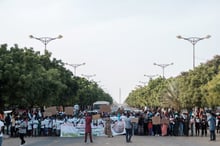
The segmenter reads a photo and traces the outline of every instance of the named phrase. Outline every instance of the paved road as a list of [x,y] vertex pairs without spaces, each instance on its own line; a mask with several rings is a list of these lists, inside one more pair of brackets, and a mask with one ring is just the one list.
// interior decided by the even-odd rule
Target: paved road
[[[217,135],[217,140],[215,141],[209,141],[209,137],[175,137],[167,136],[169,137],[151,136],[133,136],[132,139],[132,143],[126,143],[125,141],[125,137],[126,136],[122,135],[120,136],[116,136],[112,138],[102,137],[94,137],[94,142],[92,143],[84,143],[84,141],[83,137],[73,138],[48,137],[37,137],[25,138],[26,142],[25,146],[89,146],[87,145],[94,146],[219,146],[220,144],[220,135]],[[3,140],[3,146],[19,146],[20,142],[20,138],[8,138]]]

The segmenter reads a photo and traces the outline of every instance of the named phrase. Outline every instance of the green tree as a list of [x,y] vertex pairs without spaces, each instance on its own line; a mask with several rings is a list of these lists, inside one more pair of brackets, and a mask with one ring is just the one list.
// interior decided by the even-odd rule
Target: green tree
[[171,80],[167,80],[167,83],[165,88],[162,103],[163,101],[163,106],[167,107],[171,107],[179,111],[183,106],[182,101],[180,97],[180,92],[179,83],[178,81],[174,79],[169,79]]
[[208,107],[206,106],[214,107],[220,104],[218,100],[218,81],[218,77],[220,66],[220,56],[214,56],[214,58],[200,65],[192,70],[187,71],[182,73],[176,77],[165,79],[158,78],[151,81],[145,87],[136,89],[132,91],[126,99],[126,103],[131,106],[141,107],[145,104],[150,107],[159,106],[165,107],[167,106],[171,106],[175,107],[179,109],[184,108],[190,109],[196,106],[199,107]]
[[209,82],[203,87],[203,91],[206,96],[205,97],[207,103],[210,108],[211,106],[214,110],[215,107],[220,105],[220,74],[219,74]]
[[[0,105],[2,109],[5,107],[12,108],[16,107],[23,108],[27,108],[37,106],[47,106],[56,105],[69,106],[79,102],[82,105],[88,105],[89,103],[99,99],[107,100],[112,102],[112,99],[110,95],[106,93],[94,83],[87,80],[83,78],[73,76],[73,73],[64,67],[64,63],[60,60],[54,59],[56,58],[51,59],[51,53],[46,50],[44,55],[40,55],[40,52],[36,52],[31,48],[19,48],[17,44],[8,49],[7,43],[0,46]],[[91,101],[88,100],[88,97],[91,97]]]

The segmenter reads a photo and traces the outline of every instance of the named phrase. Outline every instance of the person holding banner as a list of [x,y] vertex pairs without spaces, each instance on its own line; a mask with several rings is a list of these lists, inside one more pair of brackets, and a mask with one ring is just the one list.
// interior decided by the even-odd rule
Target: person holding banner
[[125,124],[126,138],[126,142],[131,142],[132,133],[133,125],[131,121],[130,114],[128,111],[126,118],[124,120]]
[[109,137],[107,138],[113,137],[111,129],[111,120],[109,114],[106,120],[105,127],[105,134]]
[[92,120],[92,116],[90,114],[86,113],[85,118],[85,144],[87,141],[87,136],[89,133],[90,142],[93,143],[92,136],[92,130],[91,126]]

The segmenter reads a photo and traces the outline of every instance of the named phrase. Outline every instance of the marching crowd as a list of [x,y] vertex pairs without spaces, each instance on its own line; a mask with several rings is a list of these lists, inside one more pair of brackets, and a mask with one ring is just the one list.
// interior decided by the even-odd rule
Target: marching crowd
[[[181,112],[183,113],[177,112],[172,109],[164,110],[158,109],[154,111],[153,112],[149,110],[144,112],[139,115],[137,126],[135,133],[139,135],[168,136],[207,136],[208,130],[212,138],[209,139],[211,140],[215,140],[215,132],[219,133],[220,122],[219,117],[215,114],[211,112],[206,112],[203,110],[198,110],[194,112],[187,113]],[[159,117],[160,121],[159,123],[154,123],[154,121],[155,117]]]
[[44,117],[42,113],[39,111],[37,112],[32,113],[30,112],[23,112],[21,115],[13,114],[12,115],[8,114],[5,118],[5,134],[12,136],[10,137],[15,137],[19,136],[19,131],[20,125],[24,120],[26,123],[26,136],[58,136],[60,135],[61,125],[66,122],[73,122],[73,117],[70,118],[70,116],[65,116],[65,117],[61,114],[56,115],[52,116],[46,116]]
[[[166,110],[158,108],[153,110],[146,110],[142,112],[130,112],[131,117],[138,119],[137,121],[133,121],[133,134],[138,135],[161,136],[201,136],[214,135],[209,140],[215,140],[215,133],[219,133],[220,122],[219,117],[215,114],[202,111],[198,111],[187,113],[183,113],[177,112],[172,109],[166,109]],[[20,115],[11,113],[4,117],[5,134],[12,136],[10,137],[15,137],[19,136],[19,129],[22,122],[25,121],[26,123],[26,131],[25,136],[60,136],[61,124],[66,122],[70,122],[76,125],[80,120],[80,119],[84,118],[82,113],[78,118],[73,116],[68,116],[64,114],[59,114],[52,116],[45,116],[39,111],[32,112],[28,111]],[[112,123],[114,123],[126,116],[126,112],[116,112],[114,113],[102,113],[101,117],[105,117],[110,116]],[[155,117],[158,117],[160,120],[160,122],[155,124]]]

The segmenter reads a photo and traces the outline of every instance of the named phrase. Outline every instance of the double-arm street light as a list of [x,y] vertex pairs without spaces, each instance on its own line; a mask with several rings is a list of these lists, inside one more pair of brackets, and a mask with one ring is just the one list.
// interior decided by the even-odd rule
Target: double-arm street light
[[77,67],[81,66],[86,64],[87,63],[75,64],[71,64],[65,63],[65,64],[70,66],[74,68],[74,74],[76,77],[76,71]]
[[35,39],[40,41],[44,44],[45,48],[45,52],[47,49],[47,44],[53,40],[58,39],[60,39],[64,36],[60,35],[56,36],[58,37],[36,37],[32,35],[28,36],[32,39]]
[[190,37],[186,38],[181,36],[182,35],[177,36],[178,39],[181,39],[189,41],[193,46],[193,70],[195,67],[195,46],[197,42],[201,40],[208,39],[212,36],[208,35],[204,37]]
[[95,74],[89,75],[81,74],[83,77],[87,78],[88,81],[91,77],[93,77],[97,75]]
[[138,82],[141,83],[145,86],[147,83],[148,82],[140,81]]
[[166,78],[164,76],[164,72],[165,68],[169,66],[174,64],[175,63],[165,64],[160,64],[154,63],[154,65],[156,65],[162,68],[163,72],[163,78]]
[[135,88],[136,89],[144,87],[141,85],[136,85]]
[[149,80],[152,80],[152,78],[158,76],[158,74],[152,75],[147,75],[145,74],[143,75],[149,78]]
[[[88,75],[82,74],[80,75],[84,77],[90,82],[91,82],[90,79],[92,77],[96,76],[96,74]],[[89,109],[92,109],[92,95],[91,95],[87,98],[89,98]],[[90,88],[89,87],[88,85],[90,84],[86,85],[86,88]]]

